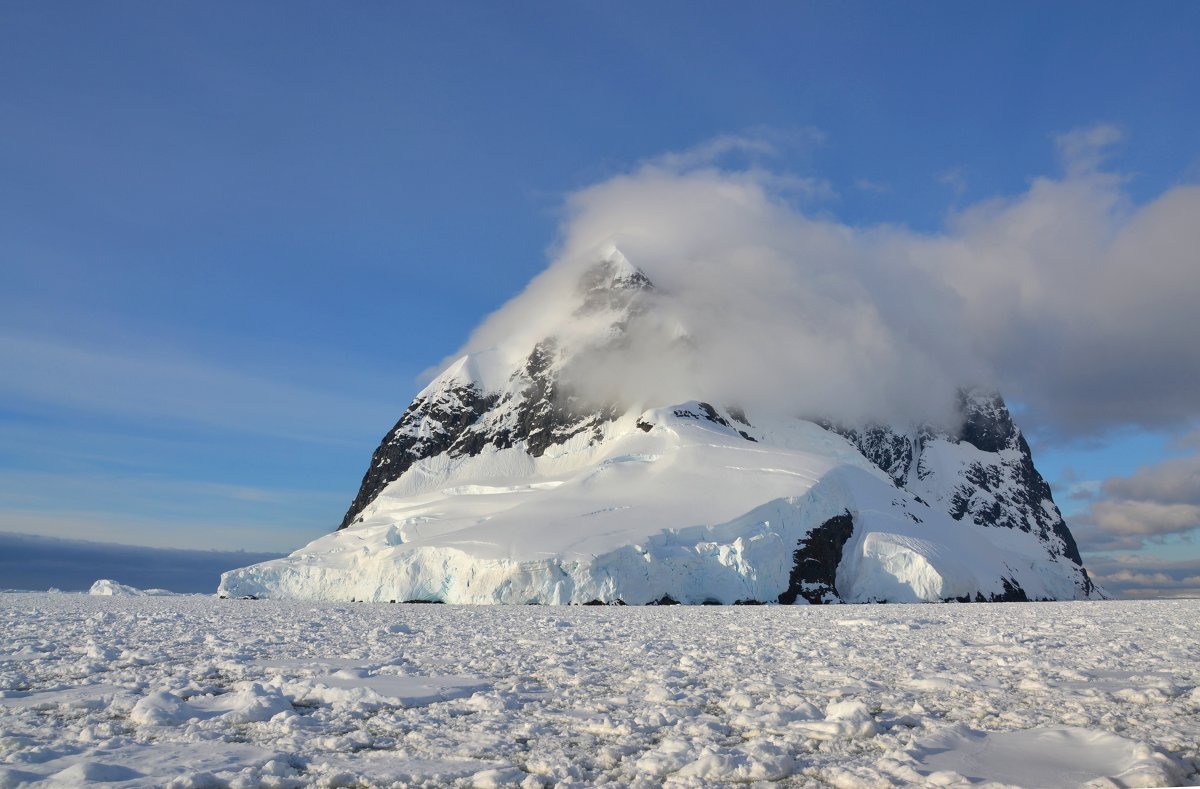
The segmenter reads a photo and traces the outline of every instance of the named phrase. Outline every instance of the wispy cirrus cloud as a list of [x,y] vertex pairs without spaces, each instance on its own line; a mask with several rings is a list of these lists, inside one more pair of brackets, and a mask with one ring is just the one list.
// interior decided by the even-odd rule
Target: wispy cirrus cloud
[[866,178],[857,178],[854,183],[855,188],[862,192],[873,195],[881,195],[886,194],[892,191],[892,187],[888,184],[876,181]]
[[1054,136],[1054,141],[1058,149],[1059,155],[1069,177],[1085,176],[1098,171],[1106,159],[1112,147],[1123,140],[1125,136],[1121,129],[1111,124],[1101,124],[1094,126],[1071,130]]
[[70,539],[112,537],[149,546],[179,548],[209,549],[235,547],[259,550],[290,550],[334,528],[349,498],[349,493],[290,486],[242,485],[141,471],[31,471],[7,468],[0,475],[0,531],[32,533]]
[[935,176],[937,182],[948,189],[956,197],[961,197],[966,193],[968,186],[968,181],[967,176],[963,168],[959,167],[946,170],[939,173]]
[[0,336],[0,402],[34,412],[45,407],[143,420],[162,420],[315,443],[345,444],[347,433],[376,434],[393,415],[397,402],[389,397],[373,399],[345,391],[323,390],[286,383],[276,377],[249,373],[162,349],[97,347],[75,340],[8,333]]

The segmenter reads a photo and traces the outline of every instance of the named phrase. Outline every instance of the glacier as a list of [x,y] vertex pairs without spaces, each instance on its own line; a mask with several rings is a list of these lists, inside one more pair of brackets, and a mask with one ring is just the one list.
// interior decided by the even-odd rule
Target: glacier
[[220,583],[220,596],[398,602],[538,604],[725,604],[1101,599],[1024,439],[998,393],[964,387],[959,398],[959,422],[951,427],[837,424],[818,418],[759,413],[698,400],[664,404],[596,402],[569,387],[569,371],[621,351],[648,330],[673,333],[667,345],[691,354],[683,328],[656,323],[655,304],[665,296],[614,247],[585,272],[561,327],[531,347],[497,347],[462,355],[421,391],[375,452],[360,489],[340,528],[288,556],[226,573]]

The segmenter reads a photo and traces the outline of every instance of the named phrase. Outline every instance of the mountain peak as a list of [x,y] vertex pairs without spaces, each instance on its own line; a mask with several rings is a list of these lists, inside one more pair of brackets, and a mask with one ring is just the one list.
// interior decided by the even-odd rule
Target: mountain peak
[[654,290],[652,281],[630,262],[615,245],[609,244],[602,251],[599,259],[585,270],[578,283],[578,291],[583,298],[583,302],[576,314],[583,315],[606,309],[623,312],[643,293]]

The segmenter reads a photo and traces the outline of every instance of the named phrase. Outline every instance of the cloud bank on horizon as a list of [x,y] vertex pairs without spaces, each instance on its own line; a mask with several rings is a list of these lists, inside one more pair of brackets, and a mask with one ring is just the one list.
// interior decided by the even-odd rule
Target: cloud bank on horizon
[[[1087,558],[1089,569],[1104,587],[1127,597],[1200,596],[1200,560],[1188,551],[1173,550],[1172,546],[1193,543],[1200,527],[1200,430],[1195,430],[1175,440],[1170,448],[1183,454],[1140,466],[1132,474],[1093,481],[1068,479],[1067,497],[1085,506],[1069,519],[1075,537],[1088,551],[1107,555]],[[1166,546],[1166,550],[1147,555],[1138,553],[1152,545]]]
[[[1200,291],[1200,185],[1180,184],[1137,206],[1124,191],[1125,177],[1103,170],[1106,149],[1120,141],[1118,129],[1100,126],[1057,136],[1062,174],[1033,178],[1022,194],[975,203],[952,213],[939,233],[921,233],[897,224],[853,228],[811,205],[828,191],[819,182],[789,176],[765,166],[771,143],[759,139],[721,138],[684,154],[669,154],[571,194],[551,264],[528,287],[477,327],[462,352],[508,346],[517,355],[570,320],[570,295],[582,271],[606,244],[614,244],[666,294],[658,306],[659,338],[686,334],[701,354],[701,363],[666,365],[663,342],[641,337],[633,352],[609,357],[587,383],[620,381],[620,395],[630,401],[683,400],[700,394],[749,407],[764,405],[847,419],[878,418],[914,422],[944,418],[962,385],[994,386],[1027,408],[1023,421],[1062,436],[1096,435],[1125,425],[1156,429],[1189,424],[1200,415],[1200,345],[1194,342]],[[720,166],[730,152],[750,157],[740,166]]]

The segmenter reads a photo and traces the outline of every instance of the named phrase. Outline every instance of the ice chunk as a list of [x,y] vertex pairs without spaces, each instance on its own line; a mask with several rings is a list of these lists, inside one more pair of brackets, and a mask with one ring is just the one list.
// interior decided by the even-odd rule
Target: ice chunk
[[131,586],[125,585],[109,579],[99,579],[93,583],[89,590],[89,595],[106,596],[146,596],[146,592]]

